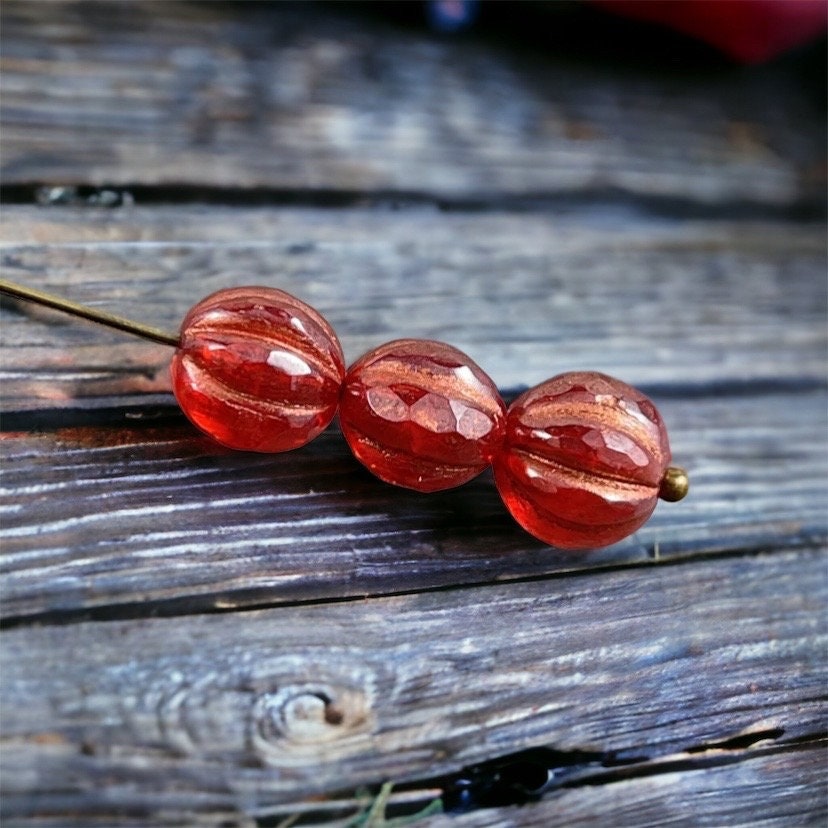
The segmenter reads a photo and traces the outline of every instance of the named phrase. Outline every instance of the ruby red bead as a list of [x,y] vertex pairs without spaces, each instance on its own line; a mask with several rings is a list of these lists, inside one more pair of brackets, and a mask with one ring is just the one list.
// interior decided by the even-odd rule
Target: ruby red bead
[[385,482],[423,492],[437,491],[461,485],[481,472],[489,465],[503,438],[506,409],[492,380],[464,353],[447,344],[426,340],[403,339],[390,342],[364,355],[348,370],[340,403],[340,422],[343,433],[356,458]]
[[555,377],[524,393],[509,408],[504,446],[494,460],[495,481],[506,506],[517,521],[534,536],[556,547],[572,549],[598,547],[614,543],[635,531],[648,519],[656,505],[659,487],[671,457],[666,430],[657,409],[647,397],[630,386],[605,375],[592,372],[574,372]]
[[325,429],[335,414],[345,369],[342,347],[329,323],[313,308],[282,290],[259,287],[240,287],[215,292],[193,307],[182,322],[180,345],[173,358],[171,368],[173,390],[184,413],[198,427],[220,443],[233,449],[266,452],[286,451],[304,445]]

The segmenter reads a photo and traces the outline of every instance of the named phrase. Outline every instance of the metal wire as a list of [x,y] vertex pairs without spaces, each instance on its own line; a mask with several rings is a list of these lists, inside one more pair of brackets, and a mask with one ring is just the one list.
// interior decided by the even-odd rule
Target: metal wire
[[82,318],[152,341],[177,348],[180,340],[179,334],[174,334],[116,315],[80,304],[56,295],[5,280],[0,279],[0,292],[18,299],[28,301]]

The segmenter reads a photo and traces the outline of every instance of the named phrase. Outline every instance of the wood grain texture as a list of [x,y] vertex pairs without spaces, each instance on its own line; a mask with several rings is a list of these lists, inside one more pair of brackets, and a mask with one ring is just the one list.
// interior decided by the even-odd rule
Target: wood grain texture
[[[4,277],[53,291],[175,332],[189,307],[213,290],[240,284],[265,284],[296,294],[322,312],[337,330],[349,361],[385,341],[403,336],[442,339],[467,352],[503,388],[532,385],[564,370],[602,370],[635,385],[733,386],[751,382],[824,382],[826,284],[824,230],[821,225],[649,221],[606,224],[599,211],[582,214],[442,214],[434,211],[312,210],[161,208],[110,211],[9,207],[6,212],[0,253]],[[21,306],[17,311],[7,304],[2,317],[4,410],[75,404],[77,399],[168,391],[168,351],[162,346],[134,342],[121,334]]]
[[335,429],[299,451],[276,456],[241,454],[218,448],[173,414],[160,422],[123,419],[121,427],[84,426],[39,434],[7,433],[0,443],[2,454],[2,617],[97,608],[106,613],[170,612],[383,593],[651,562],[656,555],[662,560],[819,544],[828,536],[825,451],[826,395],[816,390],[810,393],[665,399],[660,408],[671,430],[675,459],[688,467],[693,485],[691,496],[680,504],[660,504],[652,520],[628,540],[603,550],[580,555],[553,550],[523,533],[507,514],[488,474],[456,490],[429,497],[385,485],[360,468]]
[[[426,498],[383,485],[358,468],[334,428],[302,451],[275,457],[233,454],[197,435],[171,403],[165,349],[14,302],[0,304],[0,617],[0,814],[5,827],[181,826],[273,828],[302,813],[307,824],[356,828],[355,813],[386,779],[396,783],[392,801],[424,804],[442,791],[450,808],[463,787],[474,810],[424,818],[423,828],[591,825],[822,825],[826,820],[826,538],[828,534],[824,106],[796,59],[744,72],[719,66],[653,64],[569,48],[489,36],[444,41],[340,3],[33,2],[2,3],[3,183],[2,275],[174,331],[190,306],[214,289],[255,282],[292,291],[325,313],[341,336],[348,359],[400,335],[443,339],[468,352],[507,393],[572,368],[604,370],[649,392],[668,422],[676,462],[689,468],[693,489],[686,502],[661,505],[649,525],[623,544],[573,557],[532,541],[507,516],[487,475],[456,491]],[[22,204],[39,183],[128,187],[140,204],[111,210]],[[490,793],[528,754],[544,757],[553,773],[540,801],[517,809]]]
[[473,40],[441,40],[370,17],[339,12],[337,4],[233,3],[49,3],[7,2],[3,4],[3,183],[122,184],[372,192],[402,191],[465,199],[507,194],[612,191],[713,204],[736,202],[788,206],[824,192],[824,117],[796,75],[782,85],[760,71],[741,72],[725,67],[655,73],[601,61],[600,41],[591,43],[592,62],[567,51],[566,36],[553,37],[559,22],[549,21],[551,44],[541,52]]
[[[2,749],[4,806],[11,817],[63,811],[75,813],[174,813],[236,808],[240,813],[383,779],[403,780],[452,771],[502,752],[545,743],[562,750],[612,751],[616,759],[666,756],[748,731],[774,728],[791,741],[825,731],[823,654],[826,645],[824,555],[804,551],[578,575],[566,579],[243,613],[25,628],[5,632],[0,679],[4,699],[17,713],[4,727]],[[799,806],[812,811],[814,797],[806,797]],[[759,817],[764,804],[755,800],[752,813]]]
[[[690,824],[701,826],[757,826],[820,825],[825,821],[823,749],[779,748],[760,748],[741,751],[691,765],[686,755],[678,754],[670,760],[643,764],[650,771],[662,764],[666,767],[662,774],[618,779],[605,786],[593,785],[556,791],[540,801],[518,806],[488,806],[467,812],[457,811],[414,821],[415,828],[554,828],[575,825],[594,826],[599,815],[611,815],[612,825],[621,828],[648,828],[653,825]],[[165,813],[153,824],[167,828],[190,826],[221,828],[258,828],[275,825],[299,814],[306,820],[298,824],[329,828],[353,828],[359,824],[354,816],[365,813],[374,800],[367,791],[357,797],[258,807],[249,816],[231,808],[181,815],[174,811]],[[5,819],[5,824],[33,826],[37,828],[91,828],[112,824],[112,818],[102,814],[82,813],[51,817]],[[392,792],[388,803],[391,809],[402,799],[422,806],[434,800],[435,789],[425,788]],[[120,813],[116,824],[130,828],[147,825],[145,816]]]

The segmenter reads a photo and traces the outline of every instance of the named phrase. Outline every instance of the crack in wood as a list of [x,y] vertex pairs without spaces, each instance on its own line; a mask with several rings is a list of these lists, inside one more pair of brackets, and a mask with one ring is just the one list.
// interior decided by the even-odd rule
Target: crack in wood
[[[682,753],[659,757],[635,755],[619,758],[614,752],[559,750],[549,747],[538,747],[500,756],[442,777],[413,780],[394,786],[394,794],[386,799],[388,817],[406,816],[425,801],[439,799],[444,812],[454,814],[537,802],[559,790],[601,786],[677,772],[693,772],[748,761],[760,756],[780,755],[803,750],[824,750],[828,745],[828,732],[817,732],[780,742],[785,728],[769,728],[749,731],[727,739],[690,747]],[[295,805],[288,808],[262,809],[254,814],[258,828],[275,828],[289,817],[302,818],[301,825],[324,825],[363,805],[364,797],[339,794],[318,802]],[[377,797],[381,792],[378,786],[369,790]]]
[[739,734],[728,739],[706,743],[689,747],[685,751],[690,754],[702,753],[715,750],[742,750],[750,747],[758,742],[770,740],[778,740],[785,732],[784,728],[776,728],[754,730]]
[[[728,560],[741,558],[766,557],[770,552],[765,544],[755,546],[725,548],[696,553],[691,557],[666,559],[652,556],[646,560],[613,564],[598,564],[578,571],[566,570],[523,576],[499,576],[479,581],[467,579],[460,583],[371,592],[357,595],[333,596],[291,600],[253,600],[243,591],[211,594],[206,605],[197,595],[175,599],[109,604],[104,606],[66,609],[0,617],[0,631],[25,627],[60,626],[91,622],[115,622],[137,620],[148,617],[161,618],[253,613],[267,610],[358,603],[384,599],[472,590],[486,587],[564,581],[574,574],[591,576],[659,567],[685,566],[704,561]],[[803,538],[799,545],[789,537],[786,544],[777,544],[771,554],[783,554],[793,552],[817,552],[825,548],[819,539]]]
[[[516,194],[482,192],[454,196],[438,195],[427,191],[382,189],[356,190],[345,188],[289,188],[180,185],[160,186],[134,183],[120,185],[114,190],[81,185],[76,187],[76,201],[54,201],[53,206],[64,206],[68,203],[77,209],[114,210],[137,203],[144,207],[159,205],[209,205],[219,207],[297,207],[331,209],[351,208],[392,211],[429,208],[442,212],[477,214],[507,210],[514,213],[578,212],[586,218],[609,208],[624,209],[630,219],[659,218],[677,220],[704,218],[746,222],[761,220],[790,222],[817,221],[824,219],[828,213],[825,199],[818,196],[800,198],[786,204],[773,204],[745,199],[733,199],[712,203],[687,197],[651,195],[628,192],[618,188],[586,187],[576,193],[570,192],[541,191]],[[38,192],[51,189],[49,182],[33,181],[0,186],[0,205],[25,205],[38,203]]]

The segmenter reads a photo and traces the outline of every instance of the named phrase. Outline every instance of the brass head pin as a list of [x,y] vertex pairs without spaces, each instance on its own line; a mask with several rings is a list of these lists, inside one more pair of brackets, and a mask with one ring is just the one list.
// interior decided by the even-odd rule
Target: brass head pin
[[89,320],[161,344],[178,347],[180,339],[179,335],[170,333],[123,317],[83,305],[52,294],[6,280],[0,279],[0,292],[9,296],[31,302],[81,318]]

